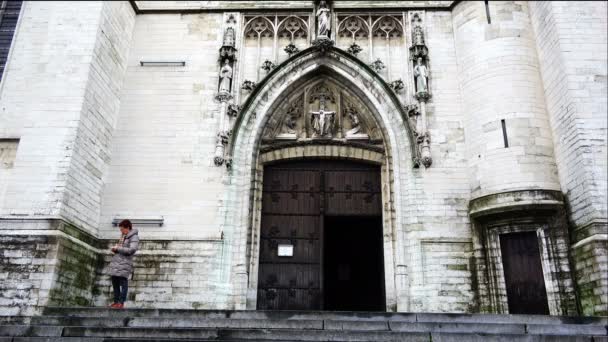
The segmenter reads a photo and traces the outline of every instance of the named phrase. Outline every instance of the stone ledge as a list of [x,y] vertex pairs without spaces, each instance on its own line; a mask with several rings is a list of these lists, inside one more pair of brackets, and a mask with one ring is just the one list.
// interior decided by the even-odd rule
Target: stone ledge
[[604,219],[595,219],[586,223],[573,228],[571,236],[572,244],[577,243],[587,239],[593,236],[605,234],[608,232],[608,221]]
[[307,144],[305,145],[300,145],[275,149],[261,153],[259,159],[262,164],[264,164],[279,160],[308,158],[327,157],[342,159],[363,160],[372,162],[376,164],[382,164],[386,156],[380,151],[375,151],[365,146],[338,145],[336,149],[332,148],[328,148],[323,144]]
[[538,190],[519,190],[492,194],[472,199],[469,203],[469,214],[472,218],[476,218],[499,213],[518,211],[535,210],[554,210],[564,207],[563,196],[561,192],[554,190]]
[[600,241],[608,241],[608,234],[596,234],[591,236],[590,236],[577,242],[571,246],[572,249],[576,249],[583,246],[593,242]]

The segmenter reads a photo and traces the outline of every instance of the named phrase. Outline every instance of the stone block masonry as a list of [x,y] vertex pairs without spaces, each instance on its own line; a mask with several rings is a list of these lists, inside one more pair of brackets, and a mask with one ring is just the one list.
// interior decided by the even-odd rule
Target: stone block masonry
[[[264,166],[281,160],[334,158],[365,161],[381,165],[386,309],[408,311],[509,313],[501,256],[500,234],[536,233],[550,312],[557,315],[608,315],[607,120],[607,2],[447,1],[331,1],[333,47],[321,52],[310,46],[316,32],[315,1],[214,1],[204,4],[195,1],[75,2],[24,2],[0,89],[0,315],[34,315],[47,305],[106,306],[112,299],[110,279],[106,271],[118,233],[111,221],[117,218],[163,218],[163,225],[139,225],[141,242],[130,287],[128,307],[203,309],[254,309],[256,304]],[[287,106],[301,90],[318,81],[331,83],[354,94],[368,110],[360,112],[361,129],[378,127],[374,148],[343,138],[315,139],[303,133],[282,147],[263,133],[273,128],[282,130]],[[429,98],[421,113],[404,111],[402,107],[416,103],[412,60],[409,55],[415,32],[422,32],[427,53]],[[236,57],[230,93],[218,97],[220,51],[228,27],[233,28]],[[429,144],[432,166],[415,168],[411,161],[419,143]],[[222,168],[213,163],[219,131],[229,137]],[[339,102],[336,111],[339,130],[352,125]],[[141,66],[140,61],[184,61],[178,66]],[[289,59],[283,48],[292,40],[301,51]],[[378,73],[368,67],[374,58],[381,58],[387,67]],[[386,84],[401,77],[406,89],[396,93]],[[244,106],[226,114],[220,98]],[[253,92],[239,89],[246,78],[259,82]],[[354,40],[364,49],[356,57],[345,51]],[[311,124],[308,109],[296,121],[300,128]],[[266,73],[259,66],[267,58],[279,66]],[[304,22],[287,20],[295,13]]]
[[[206,309],[218,309],[227,307],[230,290],[230,286],[222,281],[221,266],[224,240],[188,241],[169,241],[149,240],[140,243],[140,251],[136,254],[133,273],[129,283],[128,307],[147,308]],[[113,294],[110,277],[105,271],[111,259],[110,253],[105,252],[100,255],[100,263],[97,269],[94,292],[95,296],[93,305],[98,306],[105,306],[111,303]],[[106,251],[117,242],[114,240],[103,240]]]
[[88,234],[61,220],[39,220],[16,219],[0,221],[0,242],[2,249],[0,256],[0,316],[27,316],[39,313],[42,307],[57,305],[69,306],[80,305],[91,305],[93,285],[98,256],[97,249],[91,246],[96,240]]
[[95,232],[98,226],[105,169],[110,159],[109,148],[120,102],[119,98],[134,19],[134,13],[127,2],[85,2],[81,3],[59,2],[25,2],[15,37],[11,55],[3,80],[0,101],[0,138],[19,138],[20,142],[11,178],[0,206],[0,214],[11,216],[43,216],[62,217],[91,232]]
[[530,11],[540,63],[544,92],[550,119],[561,188],[566,198],[570,216],[572,243],[571,252],[576,271],[576,279],[579,289],[581,312],[586,315],[599,314],[606,315],[608,310],[608,278],[605,273],[608,268],[608,182],[607,138],[608,116],[607,70],[608,58],[608,11],[606,2],[530,2]]

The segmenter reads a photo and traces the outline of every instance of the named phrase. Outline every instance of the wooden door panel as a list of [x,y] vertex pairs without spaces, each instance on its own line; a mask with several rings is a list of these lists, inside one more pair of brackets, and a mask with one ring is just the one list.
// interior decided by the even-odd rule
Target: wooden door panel
[[317,215],[319,212],[319,201],[320,197],[318,193],[278,192],[267,192],[263,194],[263,213],[278,215],[281,214]]
[[284,168],[273,168],[270,174],[264,179],[263,189],[266,191],[301,191],[320,192],[320,179],[318,170],[310,169],[301,170]]
[[318,227],[319,216],[282,215],[263,214],[261,222],[261,226],[266,228],[262,233],[262,238],[290,238],[315,239],[319,236]]
[[[381,215],[381,199],[379,167],[359,163],[336,161],[317,160],[283,163],[265,167],[263,185],[258,286],[258,309],[285,310],[315,310],[322,309],[322,225],[324,214],[354,215]],[[279,244],[293,244],[293,257],[279,257],[277,248]]]
[[342,215],[357,216],[377,216],[381,215],[382,208],[381,205],[381,193],[362,193],[350,192],[348,193],[342,193],[326,194],[325,206],[327,215],[344,216]]
[[337,191],[360,192],[373,192],[377,193],[381,191],[380,183],[380,179],[376,170],[368,171],[370,170],[356,170],[352,171],[342,170],[336,171],[328,171],[324,172],[325,191],[328,192]]
[[500,235],[500,240],[504,274],[507,293],[509,312],[511,314],[549,314],[546,291],[543,274],[536,232],[520,232]]
[[[292,264],[307,263],[318,263],[320,260],[319,239],[261,239],[260,263]],[[293,257],[278,257],[278,244],[286,244],[293,245]]]
[[265,288],[300,288],[309,289],[307,288],[317,289],[320,287],[319,274],[319,265],[318,262],[313,264],[283,264],[261,263],[259,269],[264,271],[265,277],[259,279],[260,284],[264,285]]

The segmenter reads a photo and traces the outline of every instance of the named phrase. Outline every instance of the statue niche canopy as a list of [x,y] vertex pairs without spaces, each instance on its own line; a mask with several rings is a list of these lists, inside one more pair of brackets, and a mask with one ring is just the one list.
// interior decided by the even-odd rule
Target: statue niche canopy
[[371,148],[382,148],[383,143],[381,134],[367,106],[354,94],[346,87],[328,77],[322,76],[288,95],[270,116],[262,134],[262,149],[266,150],[281,147],[288,145],[312,143],[329,144],[327,143],[365,145]]

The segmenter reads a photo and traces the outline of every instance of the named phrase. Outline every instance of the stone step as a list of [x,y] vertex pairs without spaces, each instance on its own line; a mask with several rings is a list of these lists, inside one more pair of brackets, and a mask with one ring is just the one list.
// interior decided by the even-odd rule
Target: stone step
[[76,307],[72,308],[58,307],[50,307],[45,309],[44,314],[51,316],[102,317],[158,317],[201,318],[220,319],[224,318],[237,319],[276,319],[299,320],[329,320],[382,321],[421,322],[480,323],[531,324],[575,324],[608,325],[608,317],[581,317],[559,316],[529,315],[468,314],[420,313],[356,312],[299,311],[259,311],[245,310],[241,311],[221,310],[144,309],[124,309],[120,310],[105,308],[92,308]]
[[65,327],[64,336],[110,337],[131,338],[153,338],[161,336],[165,338],[180,339],[188,338],[193,339],[214,339],[219,340],[274,341],[278,340],[301,341],[412,341],[430,342],[430,333],[399,333],[384,331],[363,331],[357,332],[343,331],[277,329],[206,329],[184,328],[179,329],[143,328],[79,328]]
[[218,310],[193,310],[171,309],[121,309],[121,310],[105,308],[45,308],[44,315],[51,316],[101,317],[165,317],[170,318],[174,317],[185,318],[211,318],[250,319],[276,319],[299,320],[323,320],[327,319],[342,320],[375,321],[398,320],[396,321],[416,322],[416,314],[410,313],[361,312],[339,312],[307,311],[260,311],[246,310],[240,311]]
[[471,333],[506,334],[522,334],[526,333],[544,335],[603,335],[607,333],[605,325],[581,324],[523,324],[467,322],[463,323],[443,322],[412,322],[386,321],[320,320],[289,320],[267,319],[215,319],[199,318],[133,317],[116,318],[112,317],[76,317],[54,316],[32,317],[32,325],[79,326],[102,327],[201,328],[262,329],[298,329],[366,331],[436,332]]
[[[502,336],[478,334],[461,334],[433,333],[431,341],[430,336],[428,342],[606,342],[607,340],[602,337],[579,337],[559,336],[548,339],[542,336],[535,335],[517,336]],[[155,342],[190,341],[204,342],[211,341],[236,342],[243,342],[243,340],[233,340],[223,339],[219,340],[215,339],[211,340],[201,339],[182,339],[144,338],[114,338],[92,337],[26,337],[0,338],[0,342],[104,342],[109,341],[124,342],[128,341]],[[273,342],[294,342],[294,340],[270,340]],[[337,341],[347,341],[345,340],[334,340]]]
[[224,328],[243,329],[248,328],[271,329],[298,329],[302,330],[313,329],[322,330],[324,325],[322,320],[287,320],[265,319],[218,319],[196,318],[173,318],[155,317],[157,318],[135,317],[116,318],[108,317],[103,318],[95,317],[39,316],[41,317],[33,317],[31,324],[38,325],[73,326],[114,327],[148,327],[171,328]]
[[[118,341],[116,342],[125,341],[166,342],[176,341],[176,339],[150,338],[137,339],[129,338],[126,339],[118,338],[90,337],[14,337],[4,338],[0,337],[0,342],[95,342]],[[194,341],[199,342],[216,341],[218,340],[194,339],[181,339],[178,341]],[[222,340],[222,342],[243,342],[238,340]],[[293,342],[291,341],[286,341],[276,340],[272,342]]]
[[188,338],[193,339],[240,340],[247,341],[251,340],[262,341],[355,341],[414,341],[435,342],[444,339],[452,341],[469,341],[465,338],[475,337],[482,341],[594,341],[592,336],[565,336],[561,335],[549,336],[522,334],[505,334],[495,335],[483,333],[461,333],[439,332],[432,333],[426,332],[399,332],[379,331],[301,330],[265,329],[195,329],[191,328],[173,329],[145,328],[79,328],[65,327],[63,336],[71,336],[135,338],[156,338],[160,336],[172,339],[179,339]]
[[[152,325],[148,326],[112,327],[104,326],[0,326],[0,336],[7,337],[96,337],[119,338],[152,338],[165,337],[177,339],[231,339],[248,339],[255,338],[259,339],[282,340],[290,339],[301,341],[333,340],[338,336],[345,336],[356,341],[363,340],[367,338],[379,338],[383,341],[391,341],[397,337],[418,340],[422,336],[429,336],[433,334],[475,334],[486,336],[518,337],[527,336],[579,337],[606,336],[606,328],[599,326],[571,326],[567,329],[561,326],[543,325],[534,325],[484,324],[475,325],[471,324],[449,323],[416,323],[388,322],[386,326],[378,322],[366,322],[358,326],[353,321],[325,321],[322,326],[309,325],[304,329],[299,329],[297,324],[291,328],[281,328],[277,325],[270,329],[258,328],[250,328],[255,322],[235,328],[223,328],[219,326],[214,326],[209,322],[207,327],[161,327]],[[298,324],[307,322],[290,322]]]

